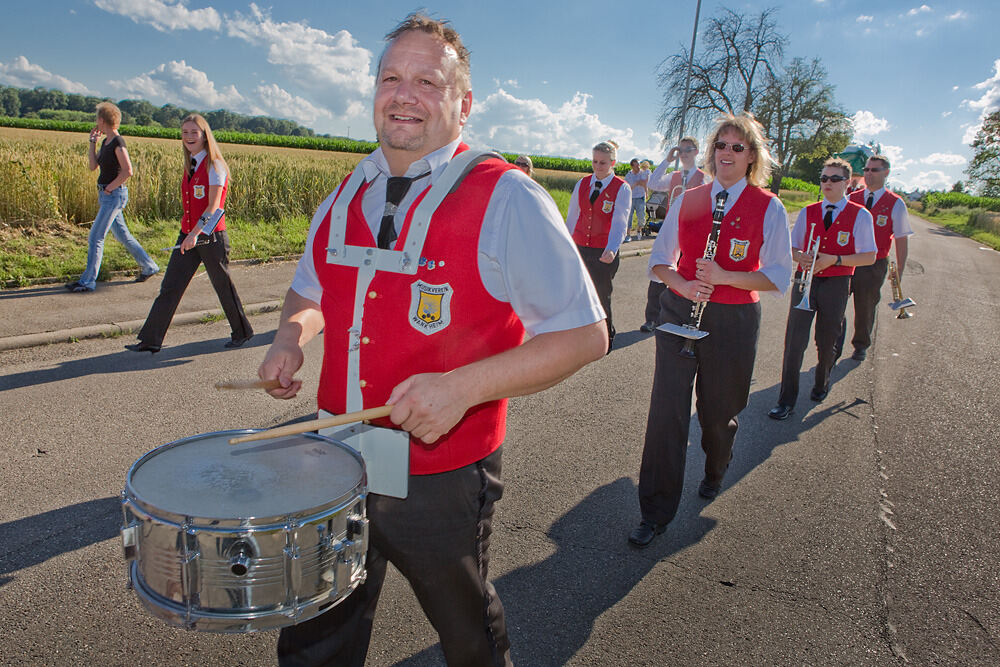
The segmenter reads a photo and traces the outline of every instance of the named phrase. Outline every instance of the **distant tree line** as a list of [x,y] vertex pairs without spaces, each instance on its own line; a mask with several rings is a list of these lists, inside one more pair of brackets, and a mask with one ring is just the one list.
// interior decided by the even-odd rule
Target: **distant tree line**
[[[222,109],[211,111],[202,111],[187,109],[170,104],[158,107],[144,99],[126,99],[115,102],[122,112],[122,123],[158,127],[180,128],[182,118],[193,112],[201,113],[215,131],[228,130],[232,131],[292,136],[317,136],[313,130],[289,120],[263,116],[247,116]],[[109,98],[71,93],[40,87],[28,89],[0,85],[0,116],[76,121],[92,121],[97,103],[105,101],[114,101]]]

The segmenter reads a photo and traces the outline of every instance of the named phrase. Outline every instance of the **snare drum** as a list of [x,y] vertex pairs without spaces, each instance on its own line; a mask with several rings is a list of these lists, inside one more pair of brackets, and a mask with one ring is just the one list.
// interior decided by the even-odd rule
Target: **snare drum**
[[148,611],[172,625],[211,632],[250,632],[287,626],[312,618],[346,598],[364,579],[368,532],[365,507],[366,478],[363,460],[354,450],[336,441],[310,433],[233,446],[227,440],[255,431],[241,430],[197,435],[158,447],[134,462],[121,495],[124,518],[122,538],[129,569],[129,582]]

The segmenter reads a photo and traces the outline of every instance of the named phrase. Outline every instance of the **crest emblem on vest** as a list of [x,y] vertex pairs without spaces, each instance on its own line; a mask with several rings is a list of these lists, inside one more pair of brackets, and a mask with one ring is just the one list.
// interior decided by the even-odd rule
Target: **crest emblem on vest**
[[453,292],[450,284],[433,285],[417,280],[411,284],[411,301],[408,319],[411,326],[418,331],[426,335],[430,335],[441,330],[450,324],[450,302]]
[[205,196],[205,185],[193,185],[193,194],[194,198],[199,199],[203,199]]
[[881,227],[885,227],[887,223],[888,219],[886,215],[878,215],[876,219],[876,225]]
[[842,247],[847,246],[850,240],[850,232],[844,231],[839,231],[837,238],[837,244]]
[[614,202],[611,200],[604,200],[602,207],[602,211],[606,214],[611,213],[614,207]]
[[730,251],[729,256],[733,261],[740,261],[746,258],[749,244],[749,240],[745,240],[731,239]]

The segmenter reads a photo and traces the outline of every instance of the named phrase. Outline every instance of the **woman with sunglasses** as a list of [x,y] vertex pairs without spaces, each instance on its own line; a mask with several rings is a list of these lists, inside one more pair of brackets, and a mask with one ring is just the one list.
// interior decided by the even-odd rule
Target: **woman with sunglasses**
[[240,347],[254,335],[231,278],[228,267],[229,244],[224,215],[217,218],[213,214],[225,208],[229,177],[228,168],[208,123],[201,115],[192,112],[181,123],[182,150],[185,168],[181,182],[183,213],[177,244],[170,257],[160,291],[138,335],[138,343],[125,345],[130,351],[155,353],[159,351],[179,301],[202,262],[231,327],[231,340],[224,345],[228,348]]
[[[767,415],[773,419],[784,420],[792,414],[798,396],[800,371],[814,315],[816,319],[815,340],[818,357],[810,400],[821,402],[828,394],[831,371],[836,357],[835,349],[847,305],[854,267],[871,265],[877,257],[873,218],[866,208],[845,198],[851,174],[850,164],[839,158],[830,158],[824,164],[820,178],[823,200],[810,205],[800,211],[792,232],[794,258],[799,267],[796,273],[797,286],[792,292],[785,336],[781,386],[778,403]],[[808,309],[798,307],[802,302],[805,285],[801,278],[811,267],[813,272],[808,299]],[[815,259],[811,253],[817,238],[819,243]]]
[[[674,202],[655,241],[649,263],[651,273],[667,286],[660,297],[660,321],[677,325],[692,324],[693,306],[705,303],[699,329],[709,334],[694,344],[692,357],[681,354],[687,339],[656,329],[656,363],[638,489],[642,520],[628,538],[633,547],[646,547],[676,515],[682,488],[690,422],[691,393],[694,386],[705,454],[705,474],[697,492],[706,499],[717,496],[731,457],[740,413],[747,405],[760,321],[759,291],[786,291],[793,267],[786,212],[779,199],[766,189],[772,162],[760,124],[750,115],[720,117],[708,143],[705,166],[715,181],[683,192]],[[711,238],[717,241],[714,259],[704,257]],[[722,224],[715,226],[712,213],[718,208]]]
[[530,177],[534,178],[533,164],[529,156],[521,155],[512,163],[520,169]]

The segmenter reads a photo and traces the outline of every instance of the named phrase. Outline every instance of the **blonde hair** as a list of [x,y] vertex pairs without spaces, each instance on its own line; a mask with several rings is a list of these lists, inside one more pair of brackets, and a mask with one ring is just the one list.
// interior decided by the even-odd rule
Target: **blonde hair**
[[605,153],[609,155],[612,161],[617,161],[617,154],[618,144],[611,140],[600,142],[594,146],[592,150]]
[[97,104],[96,109],[97,116],[107,124],[109,124],[113,129],[117,129],[120,125],[122,114],[119,108],[113,103],[105,101]]
[[852,175],[852,168],[849,162],[841,158],[831,157],[824,162],[823,169],[830,167],[831,168],[841,168],[844,172],[845,178],[850,179]]
[[518,166],[518,162],[524,162],[527,168],[527,173],[530,177],[534,177],[533,163],[529,156],[524,155],[520,155],[514,160],[514,164]]
[[723,131],[731,129],[737,132],[748,145],[747,149],[754,155],[754,160],[747,166],[746,179],[749,185],[760,188],[766,188],[770,177],[772,166],[777,164],[769,152],[761,124],[748,111],[738,116],[727,114],[720,117],[716,120],[716,125],[707,142],[707,149],[705,157],[705,168],[714,178],[716,174],[714,161],[715,143]]
[[463,94],[471,90],[470,52],[464,45],[458,32],[449,25],[449,21],[434,19],[420,12],[414,12],[409,15],[393,30],[385,36],[386,46],[379,58],[377,72],[380,72],[383,57],[395,40],[407,32],[415,30],[428,34],[454,49],[458,59],[457,76],[460,92]]
[[[217,171],[226,172],[227,178],[231,175],[227,164],[223,158],[220,150],[209,125],[206,119],[198,113],[191,113],[184,118],[181,123],[181,127],[188,122],[194,122],[205,135],[207,169],[211,169],[214,165]],[[182,141],[182,147],[184,155],[184,162],[185,168],[189,165],[192,156],[186,145]]]
[[692,136],[683,136],[678,143],[678,147],[682,143],[687,142],[693,145],[696,150],[699,150],[699,146],[698,142],[696,138]]

